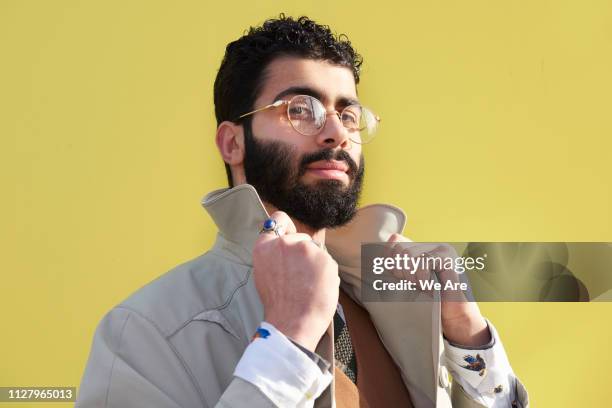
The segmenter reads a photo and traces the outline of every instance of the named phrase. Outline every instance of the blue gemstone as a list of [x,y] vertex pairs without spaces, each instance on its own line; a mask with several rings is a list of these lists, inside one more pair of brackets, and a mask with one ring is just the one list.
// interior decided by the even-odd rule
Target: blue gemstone
[[275,227],[276,223],[277,222],[273,219],[269,218],[264,221],[263,228],[266,230],[271,230]]

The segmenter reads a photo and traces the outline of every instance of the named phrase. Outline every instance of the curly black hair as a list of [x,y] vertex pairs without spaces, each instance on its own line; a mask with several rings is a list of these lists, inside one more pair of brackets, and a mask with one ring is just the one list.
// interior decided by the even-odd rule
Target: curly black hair
[[[217,125],[226,120],[238,122],[238,116],[254,109],[253,105],[261,89],[265,69],[274,59],[285,56],[290,56],[325,61],[348,68],[352,71],[356,84],[359,83],[360,70],[363,59],[353,48],[346,35],[334,35],[328,26],[318,24],[305,16],[294,19],[281,13],[277,19],[268,19],[260,26],[252,27],[240,38],[228,44],[214,83],[214,100]],[[226,169],[230,186],[232,182],[230,168],[226,163]],[[251,121],[245,120],[247,126]]]

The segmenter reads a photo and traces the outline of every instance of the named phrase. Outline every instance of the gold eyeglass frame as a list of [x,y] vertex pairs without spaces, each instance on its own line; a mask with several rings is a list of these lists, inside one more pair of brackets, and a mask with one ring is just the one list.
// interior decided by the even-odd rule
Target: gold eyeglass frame
[[[381,122],[381,118],[369,109],[359,104],[352,104],[347,106],[339,113],[336,109],[332,112],[326,111],[325,119],[319,130],[315,133],[311,134],[306,134],[296,129],[289,115],[289,111],[287,108],[287,118],[293,129],[297,132],[305,136],[316,136],[324,129],[328,115],[335,114],[346,129],[351,130],[357,130],[360,132],[366,128],[351,129],[345,126],[342,120],[342,115],[346,109],[356,106],[371,112],[377,124]],[[246,113],[239,116],[238,119],[240,119],[271,108],[276,108],[285,105],[289,105],[295,98],[302,97],[308,97],[316,100],[324,107],[323,103],[316,98],[310,95],[296,95],[287,100],[278,100],[273,103]],[[350,137],[351,141],[360,144],[366,144],[372,141],[373,137],[367,142],[359,142]]]

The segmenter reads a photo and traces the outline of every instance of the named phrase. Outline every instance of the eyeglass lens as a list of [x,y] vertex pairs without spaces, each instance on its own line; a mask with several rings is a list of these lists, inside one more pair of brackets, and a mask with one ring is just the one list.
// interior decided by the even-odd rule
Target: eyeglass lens
[[[327,112],[323,104],[317,99],[311,96],[305,95],[297,95],[291,99],[288,105],[287,110],[288,117],[295,130],[305,135],[314,135],[320,132],[325,124],[327,117]],[[370,110],[359,105],[349,105],[340,113],[339,117],[342,123],[350,132],[349,138],[356,143],[366,143],[372,139],[377,127],[377,121],[375,116]]]

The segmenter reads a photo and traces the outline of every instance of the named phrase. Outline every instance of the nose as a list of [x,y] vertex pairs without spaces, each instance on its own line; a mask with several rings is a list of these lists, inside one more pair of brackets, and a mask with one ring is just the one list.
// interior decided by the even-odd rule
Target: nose
[[331,112],[327,112],[327,118],[324,127],[316,137],[317,144],[325,148],[334,148],[338,146],[343,149],[347,150],[351,148],[352,144],[348,136],[348,129],[341,123],[340,114],[336,111]]

